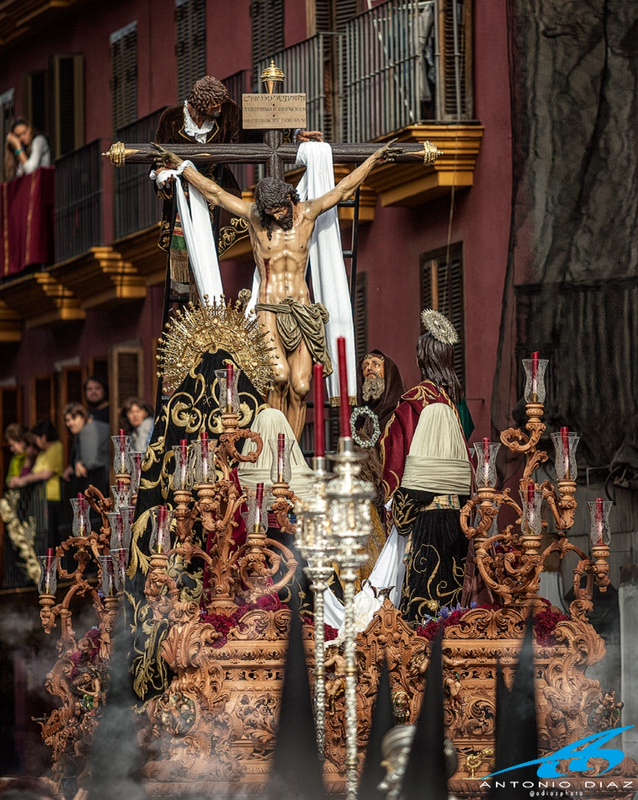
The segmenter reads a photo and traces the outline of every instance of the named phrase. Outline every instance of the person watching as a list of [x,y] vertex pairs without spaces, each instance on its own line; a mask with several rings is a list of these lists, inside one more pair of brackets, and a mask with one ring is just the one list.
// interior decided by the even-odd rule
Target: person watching
[[129,397],[123,404],[120,415],[121,423],[122,428],[127,431],[130,437],[130,449],[134,452],[146,452],[153,430],[153,409],[141,399],[137,397]]
[[69,403],[64,409],[64,419],[66,428],[75,438],[73,457],[73,464],[65,470],[65,477],[70,477],[73,473],[79,482],[78,490],[82,491],[90,485],[95,485],[103,494],[108,492],[109,480],[110,430],[107,423],[95,419],[84,406],[78,403]]
[[41,133],[37,133],[32,126],[26,119],[20,117],[15,119],[6,138],[5,155],[5,179],[9,181],[22,176],[31,174],[41,167],[51,167],[51,153],[49,143],[45,135]]
[[95,375],[91,375],[86,380],[84,384],[83,389],[85,404],[94,420],[110,424],[110,411],[108,387],[105,381],[101,378]]

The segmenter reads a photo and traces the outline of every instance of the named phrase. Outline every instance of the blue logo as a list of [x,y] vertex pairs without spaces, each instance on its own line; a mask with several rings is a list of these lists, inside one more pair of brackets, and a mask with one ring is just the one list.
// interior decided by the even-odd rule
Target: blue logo
[[537,776],[542,779],[565,777],[564,773],[559,773],[557,767],[560,762],[566,761],[570,762],[568,769],[571,774],[588,773],[590,765],[589,760],[595,758],[605,760],[608,764],[607,769],[599,775],[604,775],[619,765],[625,758],[624,752],[620,750],[609,749],[603,750],[601,746],[624,732],[636,727],[634,725],[621,728],[615,728],[584,738],[565,747],[546,757],[522,763],[486,776],[488,778],[532,765],[538,764]]

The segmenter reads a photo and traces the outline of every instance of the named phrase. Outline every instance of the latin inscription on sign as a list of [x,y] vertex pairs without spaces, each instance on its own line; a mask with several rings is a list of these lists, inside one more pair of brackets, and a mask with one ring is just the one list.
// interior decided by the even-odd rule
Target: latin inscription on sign
[[306,128],[306,94],[242,94],[243,127],[248,129]]

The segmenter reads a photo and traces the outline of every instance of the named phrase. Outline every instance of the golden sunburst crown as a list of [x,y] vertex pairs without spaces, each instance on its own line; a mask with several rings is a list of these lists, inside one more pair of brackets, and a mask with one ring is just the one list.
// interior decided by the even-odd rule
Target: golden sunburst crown
[[451,346],[457,344],[459,340],[458,333],[450,321],[444,315],[437,311],[432,309],[424,309],[421,314],[422,324],[433,337],[440,342]]
[[265,394],[273,382],[273,339],[266,334],[254,315],[247,316],[245,311],[250,295],[249,290],[242,290],[236,302],[222,300],[204,304],[190,303],[184,308],[177,310],[167,324],[159,341],[157,354],[158,376],[163,378],[164,386],[169,393],[176,389],[193,368],[197,367],[206,353],[213,353],[223,349],[233,356],[237,365],[260,393]]

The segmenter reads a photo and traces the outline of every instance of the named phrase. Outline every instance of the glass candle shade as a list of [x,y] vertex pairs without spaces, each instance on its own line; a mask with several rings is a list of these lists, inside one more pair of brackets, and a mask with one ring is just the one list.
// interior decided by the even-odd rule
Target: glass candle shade
[[116,569],[115,564],[111,555],[99,555],[99,560],[101,575],[100,587],[101,591],[105,597],[112,597],[116,595],[118,591],[116,583]]
[[179,445],[173,446],[174,461],[173,484],[174,491],[185,490],[190,490],[192,483],[192,457],[193,449],[186,440],[182,440]]
[[55,595],[57,588],[57,566],[58,562],[57,558],[54,554],[51,548],[47,555],[37,557],[40,563],[40,577],[38,585],[39,594],[44,595]]
[[130,487],[124,481],[118,481],[117,485],[111,487],[111,492],[115,511],[117,511],[123,506],[129,506],[131,497]]
[[110,533],[110,548],[112,549],[125,548],[124,520],[121,513],[122,512],[109,512],[107,515],[109,521]]
[[72,506],[73,512],[72,532],[73,536],[87,536],[91,533],[90,512],[90,507],[88,502],[82,494],[77,497],[70,500]]
[[210,439],[206,436],[202,435],[200,439],[192,444],[194,451],[194,478],[196,484],[213,484],[216,482],[215,461],[215,453],[218,442],[214,439]]
[[142,462],[144,461],[145,453],[140,451],[130,451],[129,456],[131,480],[130,481],[130,492],[132,496],[136,495],[138,491],[141,477]]
[[498,452],[500,448],[500,443],[489,442],[486,438],[481,441],[474,444],[475,455],[477,460],[476,473],[476,480],[478,488],[488,487],[493,489],[496,485],[497,480],[496,461]]
[[151,552],[156,553],[163,553],[171,549],[171,539],[170,528],[174,512],[166,506],[158,506],[151,509],[152,521],[152,528],[149,545]]
[[592,546],[609,546],[611,539],[611,533],[609,525],[609,516],[613,502],[609,500],[605,500],[598,497],[595,501],[588,501],[588,506],[590,514],[590,540]]
[[542,533],[542,519],[541,508],[543,499],[543,495],[534,484],[529,484],[525,490],[520,492],[522,503],[523,512],[522,519],[522,531],[524,535],[529,535],[540,536]]
[[124,591],[126,579],[126,571],[128,566],[129,550],[126,548],[111,548],[110,553],[114,567],[114,574],[115,588],[118,593]]
[[246,492],[248,512],[245,516],[247,529],[250,532],[254,531],[258,525],[265,530],[268,528],[267,517],[267,501],[269,494],[265,490],[264,483],[258,483],[254,492],[249,490]]
[[524,398],[526,403],[544,403],[546,394],[545,385],[545,374],[548,363],[548,359],[533,359],[523,359],[522,363],[525,370],[526,378],[524,393]]
[[129,448],[130,442],[130,437],[121,432],[119,434],[111,437],[113,445],[113,467],[116,474],[130,474]]
[[220,409],[222,413],[239,413],[239,400],[238,383],[240,371],[237,367],[230,365],[224,369],[215,370],[215,374],[217,378],[219,387],[219,399]]
[[272,483],[285,483],[289,484],[291,480],[291,451],[294,443],[292,439],[287,439],[285,434],[279,434],[277,438],[268,440],[268,445],[270,449],[272,459],[271,464],[270,475]]
[[121,546],[127,549],[130,547],[132,536],[132,531],[135,512],[135,506],[127,505],[122,505],[119,510],[123,523],[123,542]]
[[574,432],[570,432],[564,427],[558,432],[551,433],[551,438],[554,445],[556,454],[555,463],[556,472],[558,481],[575,481],[577,477],[576,451],[580,438],[578,434]]

